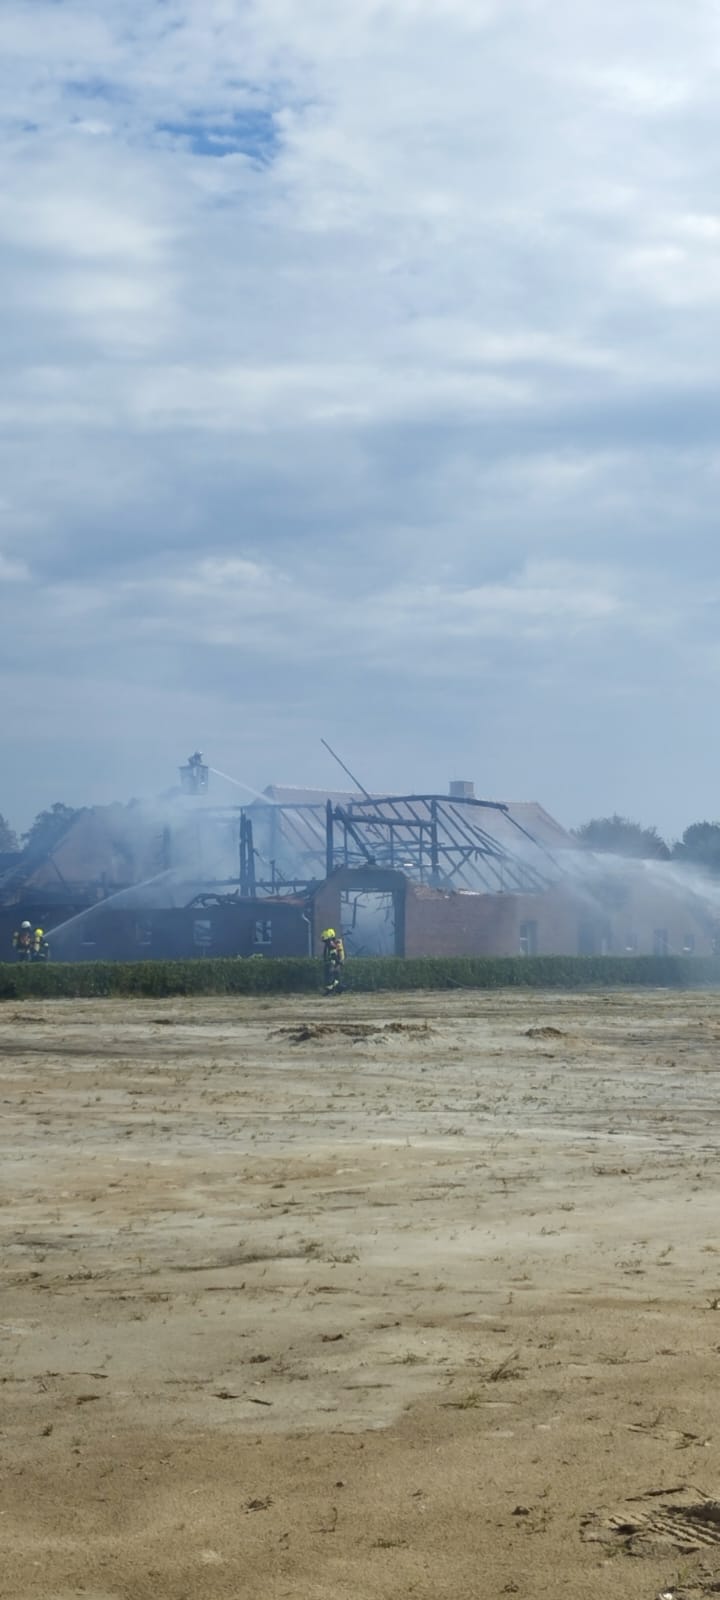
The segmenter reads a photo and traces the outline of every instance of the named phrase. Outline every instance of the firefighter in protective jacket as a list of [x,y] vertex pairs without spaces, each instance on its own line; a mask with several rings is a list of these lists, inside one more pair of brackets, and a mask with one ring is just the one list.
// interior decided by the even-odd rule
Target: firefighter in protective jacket
[[340,993],[342,989],[342,981],[345,958],[345,953],[343,941],[333,928],[327,928],[322,932],[324,979],[324,988],[327,995]]
[[18,959],[29,961],[33,959],[34,945],[34,937],[31,923],[26,920],[21,923],[20,927],[13,932],[12,943]]

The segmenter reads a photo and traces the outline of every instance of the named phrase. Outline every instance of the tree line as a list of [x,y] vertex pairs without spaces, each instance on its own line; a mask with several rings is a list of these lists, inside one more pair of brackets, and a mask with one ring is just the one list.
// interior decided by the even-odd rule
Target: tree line
[[2,814],[0,814],[0,853],[14,853],[21,850],[49,852],[74,820],[80,815],[85,808],[74,808],[57,801],[49,808],[38,813],[30,827],[25,833],[19,836]]
[[607,817],[591,819],[572,832],[581,847],[591,851],[641,859],[671,860],[699,868],[707,872],[720,876],[720,822],[699,821],[688,826],[679,840],[669,843],[661,836],[655,826],[646,827],[619,814]]

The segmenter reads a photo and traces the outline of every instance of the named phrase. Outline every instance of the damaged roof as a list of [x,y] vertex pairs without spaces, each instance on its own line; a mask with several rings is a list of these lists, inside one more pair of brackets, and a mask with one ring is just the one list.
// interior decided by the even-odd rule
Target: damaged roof
[[333,812],[333,859],[336,865],[378,864],[404,870],[417,881],[481,892],[543,889],[562,874],[551,852],[578,848],[570,835],[537,802],[505,803],[441,796],[379,796],[273,787],[268,793],[269,805],[256,802],[248,808],[258,860],[258,878],[262,880],[271,868],[273,879],[324,878],[327,866],[326,803],[331,801]]

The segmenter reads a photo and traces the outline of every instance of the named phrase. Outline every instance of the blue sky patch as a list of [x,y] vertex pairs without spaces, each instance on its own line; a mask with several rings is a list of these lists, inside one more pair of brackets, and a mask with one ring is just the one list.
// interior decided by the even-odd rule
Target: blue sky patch
[[66,81],[65,86],[66,91],[74,97],[92,101],[101,100],[107,103],[126,102],[129,98],[127,90],[120,85],[108,79],[98,76],[89,76],[85,78],[71,79]]
[[186,141],[194,154],[209,157],[222,157],[231,154],[242,153],[257,161],[271,160],[277,147],[277,131],[272,113],[265,110],[246,110],[224,120],[208,121],[199,116],[182,121],[163,121],[156,125],[158,132]]

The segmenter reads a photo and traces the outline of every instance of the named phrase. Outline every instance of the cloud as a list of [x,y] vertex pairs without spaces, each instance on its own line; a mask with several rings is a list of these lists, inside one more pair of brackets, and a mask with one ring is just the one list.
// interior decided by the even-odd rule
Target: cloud
[[6,557],[0,551],[0,583],[20,583],[26,581],[29,576],[28,568],[21,561],[11,560]]
[[[714,714],[720,216],[715,185],[717,22],[710,0],[617,12],[594,0],[559,9],[547,0],[304,0],[133,0],[115,9],[80,0],[6,0],[0,16],[0,300],[4,357],[0,593],[3,684],[17,683],[8,792],[0,801],[21,822],[64,785],[62,748],[71,748],[75,800],[139,786],[131,752],[142,749],[146,785],[162,789],[187,737],[259,787],[275,776],[318,782],[318,735],[346,728],[371,786],[436,786],[456,759],[496,790],[533,791],[568,822],[596,807],[659,816],[656,793],[676,827],[708,807],[720,776],[704,728]],[[619,751],[617,706],[642,705],[642,733],[627,712],[632,759]],[[684,763],[668,777],[666,754],[676,738]],[[33,674],[25,661],[32,620]]]

